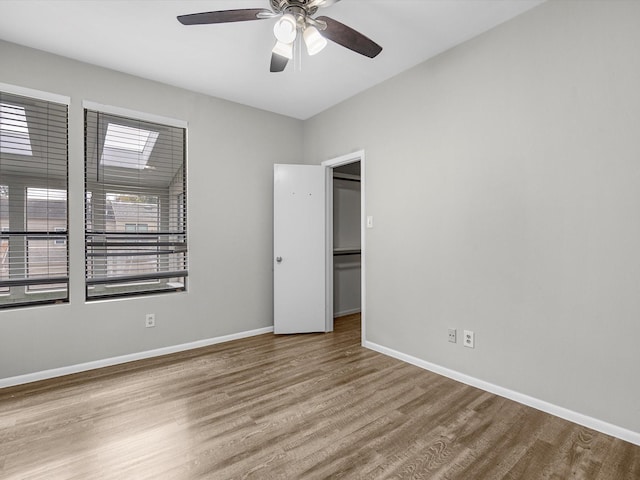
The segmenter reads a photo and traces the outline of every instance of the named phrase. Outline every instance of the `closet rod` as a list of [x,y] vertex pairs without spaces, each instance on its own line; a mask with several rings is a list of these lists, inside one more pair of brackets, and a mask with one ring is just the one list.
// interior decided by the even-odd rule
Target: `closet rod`
[[342,251],[344,252],[338,251],[333,253],[334,256],[354,255],[361,255],[361,250],[354,250],[352,251]]
[[357,182],[361,182],[361,180],[359,176],[355,175],[339,173],[340,172],[334,172],[333,177],[335,179]]

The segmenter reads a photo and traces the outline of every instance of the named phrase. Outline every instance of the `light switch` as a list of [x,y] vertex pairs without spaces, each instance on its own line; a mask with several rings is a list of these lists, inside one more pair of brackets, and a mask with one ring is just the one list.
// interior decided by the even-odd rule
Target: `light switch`
[[367,228],[373,228],[373,216],[367,216],[366,219],[366,224]]

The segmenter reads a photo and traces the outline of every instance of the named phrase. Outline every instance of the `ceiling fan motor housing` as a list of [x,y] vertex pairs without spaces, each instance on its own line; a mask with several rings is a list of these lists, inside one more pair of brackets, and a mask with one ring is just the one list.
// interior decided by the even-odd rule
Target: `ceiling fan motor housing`
[[318,6],[308,5],[313,0],[270,0],[271,7],[274,12],[289,13],[293,14],[297,18],[313,15],[318,11]]

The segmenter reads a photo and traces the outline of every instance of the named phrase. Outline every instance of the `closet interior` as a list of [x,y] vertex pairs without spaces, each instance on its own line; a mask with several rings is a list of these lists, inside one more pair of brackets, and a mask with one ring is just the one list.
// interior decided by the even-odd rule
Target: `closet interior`
[[361,200],[360,161],[333,168],[333,246],[334,308],[334,318],[360,312],[361,308]]

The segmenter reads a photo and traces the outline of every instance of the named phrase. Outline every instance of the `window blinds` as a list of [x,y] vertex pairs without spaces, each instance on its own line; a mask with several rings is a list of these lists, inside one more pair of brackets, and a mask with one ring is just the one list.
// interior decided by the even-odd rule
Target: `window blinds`
[[0,308],[38,303],[68,301],[68,216],[67,212],[68,156],[68,105],[0,92]]
[[85,242],[86,264],[86,295],[88,299],[182,290],[186,288],[187,265],[185,129],[113,115],[87,109],[85,113]]

